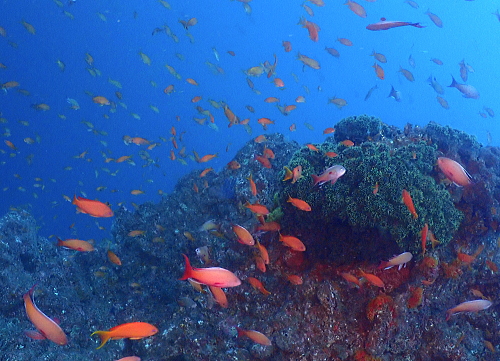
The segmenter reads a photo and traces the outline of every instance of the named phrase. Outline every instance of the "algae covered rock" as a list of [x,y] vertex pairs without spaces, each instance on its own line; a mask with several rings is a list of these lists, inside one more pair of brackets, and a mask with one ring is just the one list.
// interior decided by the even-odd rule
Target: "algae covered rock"
[[[384,127],[379,120],[364,116],[367,120],[365,129],[355,134],[347,122],[360,123],[359,118],[352,117],[340,122],[343,135],[335,137],[336,141],[348,136],[355,141],[355,146],[348,146],[336,142],[331,138],[321,145],[316,145],[320,152],[314,152],[305,147],[296,152],[289,164],[290,170],[301,164],[304,176],[294,184],[288,182],[284,184],[282,195],[283,202],[290,196],[305,200],[312,208],[312,212],[301,212],[288,205],[285,214],[284,223],[302,224],[309,228],[333,228],[337,225],[348,226],[357,230],[358,234],[363,232],[373,234],[374,228],[380,236],[393,239],[402,251],[421,252],[420,232],[426,222],[438,241],[444,244],[450,241],[464,216],[455,207],[448,191],[431,176],[437,159],[436,147],[421,140],[412,141],[396,147],[392,141],[382,139],[375,141],[367,140],[379,133]],[[335,164],[343,165],[347,171],[335,184],[326,184],[321,187],[313,187],[311,176]],[[403,188],[410,193],[419,218],[414,218],[402,200]],[[330,158],[325,156],[325,152],[335,152],[337,156]]]

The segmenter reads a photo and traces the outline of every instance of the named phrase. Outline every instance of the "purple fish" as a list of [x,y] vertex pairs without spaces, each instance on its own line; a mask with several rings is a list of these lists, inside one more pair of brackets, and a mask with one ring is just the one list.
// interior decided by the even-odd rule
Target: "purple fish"
[[459,83],[458,84],[452,75],[452,83],[447,87],[454,87],[462,93],[465,98],[477,99],[481,96],[480,95],[476,88],[471,85],[470,85]]

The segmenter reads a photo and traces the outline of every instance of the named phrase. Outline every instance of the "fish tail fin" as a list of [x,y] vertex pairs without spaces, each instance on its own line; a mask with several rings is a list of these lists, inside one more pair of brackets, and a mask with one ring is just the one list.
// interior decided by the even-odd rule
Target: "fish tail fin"
[[381,269],[385,269],[387,266],[389,262],[387,261],[381,261],[380,265],[376,268],[380,270]]
[[96,334],[100,337],[101,341],[101,343],[99,347],[96,348],[99,349],[103,347],[111,337],[110,332],[108,331],[95,331],[89,336],[94,336],[92,335]]
[[185,271],[183,275],[179,280],[185,280],[189,278],[191,278],[193,269],[188,258],[185,254],[183,254],[185,261]]
[[426,26],[424,26],[417,22],[418,23],[410,23],[409,25],[419,28],[423,28]]
[[314,187],[317,183],[318,185],[319,180],[319,176],[313,174],[310,176],[312,176],[314,184],[313,185]]
[[76,206],[77,202],[76,194],[74,194],[74,198],[73,199],[72,204],[75,204]]
[[453,75],[451,75],[452,77],[452,83],[447,87],[455,87],[457,84],[456,80],[454,79]]
[[58,237],[57,240],[56,246],[63,247],[64,245],[63,241]]
[[236,330],[237,330],[238,337],[241,337],[246,336],[246,333],[244,329],[240,329],[242,328],[236,326]]

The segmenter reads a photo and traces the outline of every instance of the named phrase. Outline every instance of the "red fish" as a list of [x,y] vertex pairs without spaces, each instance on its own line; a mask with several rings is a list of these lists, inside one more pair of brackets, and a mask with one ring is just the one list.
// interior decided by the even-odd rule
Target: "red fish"
[[237,286],[241,284],[241,280],[233,273],[223,268],[218,267],[198,268],[193,268],[191,265],[187,256],[183,254],[185,260],[185,264],[186,268],[184,273],[180,280],[185,280],[191,278],[199,283],[204,284],[210,286],[214,286],[222,288],[225,287],[233,287]]
[[464,302],[448,310],[447,311],[447,315],[446,320],[450,320],[448,319],[453,315],[457,313],[466,312],[477,312],[489,308],[492,304],[493,303],[487,300],[472,300],[474,301],[470,301]]
[[381,21],[376,23],[370,24],[365,28],[372,31],[387,30],[393,28],[404,26],[411,26],[419,28],[423,28],[425,26],[420,25],[419,23],[415,23],[400,21],[387,21],[386,18],[380,18]]
[[439,167],[446,177],[457,185],[460,186],[466,186],[472,183],[471,181],[471,177],[468,173],[460,164],[453,160],[445,157],[439,157],[437,161]]
[[48,317],[34,304],[33,293],[35,286],[33,286],[23,297],[27,315],[29,319],[38,330],[36,333],[30,332],[27,334],[33,338],[42,339],[48,339],[59,345],[67,345],[67,338],[63,330],[59,326],[58,324]]
[[58,238],[57,241],[57,246],[65,247],[71,249],[76,250],[82,252],[90,252],[95,250],[92,244],[88,242],[83,240],[73,239],[62,240]]
[[88,214],[93,217],[113,217],[113,212],[110,207],[103,203],[95,200],[88,199],[74,195],[73,201],[72,203],[77,206],[77,210],[83,213]]
[[345,174],[346,170],[342,165],[335,165],[325,170],[322,174],[318,175],[312,175],[313,180],[314,182],[314,186],[317,184],[321,185],[330,181],[332,185],[335,184],[338,179]]

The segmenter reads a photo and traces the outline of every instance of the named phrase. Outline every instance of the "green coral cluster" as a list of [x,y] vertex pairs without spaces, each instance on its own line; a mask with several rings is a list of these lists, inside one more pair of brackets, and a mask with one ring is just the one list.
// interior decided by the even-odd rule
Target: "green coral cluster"
[[[336,142],[331,138],[324,143],[317,146],[320,152],[314,152],[305,147],[296,152],[289,163],[290,170],[301,164],[303,177],[293,184],[289,181],[284,183],[281,199],[284,204],[289,195],[304,200],[309,203],[313,211],[299,217],[301,222],[323,227],[334,222],[341,222],[360,229],[377,229],[390,236],[399,246],[402,251],[420,252],[420,232],[426,222],[440,243],[448,243],[459,226],[463,216],[455,207],[448,191],[431,177],[436,161],[436,147],[423,141],[413,142],[395,148],[390,141],[367,141],[366,137],[382,127],[382,122],[376,128],[372,117],[369,121],[370,132],[363,130],[357,132],[359,136],[364,135],[365,139],[351,147]],[[346,169],[346,174],[333,185],[329,184],[323,185],[321,190],[315,190],[312,185],[311,175],[320,173],[334,164],[343,165]],[[419,217],[415,220],[402,200],[403,188],[410,193]],[[339,155],[334,158],[325,157],[325,152],[335,152]],[[378,184],[378,191],[374,194],[374,189]],[[285,215],[292,214],[297,213],[286,211]],[[295,218],[291,222],[298,222],[299,218]],[[358,122],[360,118],[354,118],[354,122]],[[341,122],[348,122],[352,117]]]

